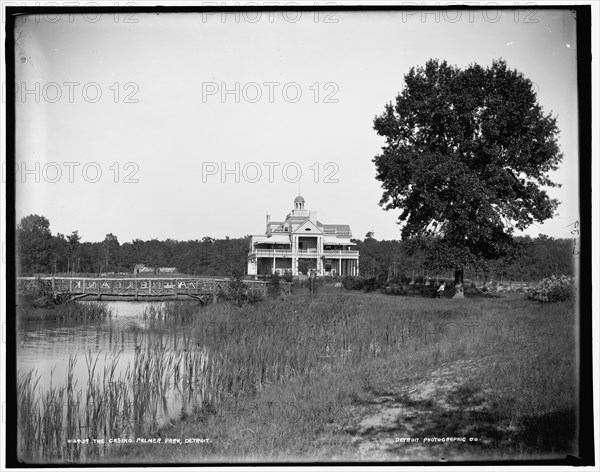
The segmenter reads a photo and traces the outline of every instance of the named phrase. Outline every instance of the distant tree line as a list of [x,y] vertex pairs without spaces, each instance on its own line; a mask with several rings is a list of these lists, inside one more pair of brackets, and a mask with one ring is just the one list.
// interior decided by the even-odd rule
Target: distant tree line
[[[136,264],[143,264],[149,268],[174,267],[179,272],[191,275],[227,275],[233,271],[245,273],[250,237],[217,239],[206,236],[201,239],[186,241],[152,239],[147,241],[139,239],[120,244],[115,234],[108,233],[102,242],[83,242],[77,230],[68,235],[51,233],[49,219],[38,215],[28,215],[18,224],[16,237],[17,247],[17,265],[20,275],[76,273],[80,274],[133,273]],[[364,277],[397,278],[404,276],[449,276],[451,272],[445,268],[444,253],[436,246],[434,238],[413,238],[406,241],[390,240],[376,240],[370,231],[363,240],[355,239],[356,249],[360,251],[360,272]],[[501,259],[482,266],[469,268],[471,275],[525,281],[538,280],[551,275],[572,275],[572,241],[541,235],[537,238],[523,237],[516,238],[521,247],[518,258],[513,260]]]
[[163,241],[155,239],[144,241],[138,238],[131,242],[119,243],[117,236],[111,233],[107,234],[104,240],[99,242],[83,242],[77,230],[68,235],[51,233],[49,219],[38,215],[30,215],[23,218],[17,228],[16,238],[17,248],[17,266],[21,275],[65,273],[93,274],[112,273],[133,273],[136,264],[143,264],[150,268],[175,267],[179,272],[191,275],[222,275],[230,273],[233,269],[245,271],[250,237],[215,239],[207,236],[200,240],[180,241],[169,239]]
[[[356,248],[360,253],[360,274],[365,278],[395,279],[424,276],[435,277],[452,277],[452,267],[445,259],[443,248],[438,247],[434,238],[413,238],[406,241],[392,240],[376,240],[370,231],[363,241],[355,238]],[[504,258],[467,268],[472,279],[501,279],[519,281],[537,281],[552,275],[573,275],[572,258],[573,242],[568,239],[556,239],[545,235],[541,235],[536,238],[525,236],[515,238],[519,246],[518,253],[509,258]]]

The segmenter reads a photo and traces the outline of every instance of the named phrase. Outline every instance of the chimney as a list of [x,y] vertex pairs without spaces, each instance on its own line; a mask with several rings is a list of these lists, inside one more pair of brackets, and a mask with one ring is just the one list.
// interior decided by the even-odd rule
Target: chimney
[[310,221],[316,225],[317,221],[317,212],[312,210],[310,210],[309,213],[309,217]]
[[270,234],[270,226],[271,218],[269,213],[267,213],[266,216],[266,233],[269,234]]

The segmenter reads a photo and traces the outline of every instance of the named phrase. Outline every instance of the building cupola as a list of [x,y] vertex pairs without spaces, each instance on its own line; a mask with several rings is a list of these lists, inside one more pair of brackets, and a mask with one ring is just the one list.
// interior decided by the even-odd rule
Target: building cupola
[[305,201],[303,197],[299,195],[294,200],[294,210],[303,210]]

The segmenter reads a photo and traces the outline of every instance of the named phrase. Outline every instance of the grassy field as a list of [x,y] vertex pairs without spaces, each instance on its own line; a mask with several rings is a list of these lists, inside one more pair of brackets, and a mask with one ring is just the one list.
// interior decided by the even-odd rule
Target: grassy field
[[[176,414],[166,426],[152,425],[132,432],[120,427],[120,436],[131,438],[134,444],[105,444],[103,456],[74,455],[95,462],[124,463],[318,461],[402,461],[413,460],[524,459],[558,457],[577,452],[576,417],[574,313],[572,303],[538,304],[514,295],[498,298],[447,300],[387,296],[379,294],[322,289],[313,301],[303,290],[287,297],[240,308],[225,304],[212,305],[199,312],[191,305],[170,303],[164,311],[147,315],[162,321],[171,317],[189,324],[189,334],[167,350],[139,354],[147,367],[132,369],[131,387],[124,392],[152,391],[151,386],[188,389],[191,407]],[[118,408],[105,413],[112,418],[123,417]],[[155,441],[151,443],[135,443],[137,438]],[[27,404],[29,391],[24,388],[23,401]],[[38,411],[39,421],[49,415]],[[156,403],[149,392],[148,405]]]
[[[277,327],[294,325],[314,316],[335,322],[338,346],[323,349],[323,338],[316,335],[304,341],[285,338],[295,355],[311,356],[310,352],[338,357],[279,381],[265,384],[251,395],[227,395],[218,407],[200,409],[185,419],[174,421],[154,434],[162,443],[119,446],[102,460],[113,462],[183,462],[308,461],[522,459],[558,457],[577,452],[576,419],[574,316],[572,304],[540,305],[515,296],[497,299],[434,300],[345,292],[340,294],[322,293],[310,303],[301,294],[272,304],[269,309],[280,314]],[[310,335],[310,321],[295,334]],[[165,444],[166,438],[182,440],[183,444]],[[433,438],[459,438],[441,443]],[[405,442],[401,438],[411,438],[419,442]],[[200,441],[184,444],[189,438]]]

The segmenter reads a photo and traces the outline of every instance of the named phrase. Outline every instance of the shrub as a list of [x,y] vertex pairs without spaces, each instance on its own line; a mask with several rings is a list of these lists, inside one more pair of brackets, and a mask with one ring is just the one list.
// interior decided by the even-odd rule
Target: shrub
[[18,293],[19,299],[19,304],[27,307],[46,308],[52,309],[57,306],[68,302],[71,297],[71,293],[54,293],[52,289],[52,285],[51,281],[38,278],[35,281],[31,282],[26,285],[19,287]]
[[252,304],[258,303],[263,301],[264,297],[262,293],[258,291],[249,291],[247,294],[247,303]]
[[271,277],[268,284],[267,289],[267,293],[270,298],[276,298],[281,293],[280,276],[275,272]]
[[342,284],[346,289],[351,290],[361,290],[365,284],[365,279],[360,276],[347,276],[342,279]]
[[248,286],[243,281],[242,272],[232,268],[230,279],[225,290],[220,290],[217,296],[220,300],[234,301],[240,308],[243,304],[246,301],[248,292]]
[[402,274],[400,277],[399,281],[400,285],[409,285],[412,279],[410,275],[406,274]]
[[390,285],[386,286],[384,290],[383,290],[385,294],[392,295],[406,295],[407,291],[405,287],[395,283],[391,283]]
[[377,290],[385,284],[385,281],[378,279],[380,278],[374,277],[372,277],[365,280],[364,285],[365,291],[369,292]]
[[570,276],[563,275],[559,277],[553,276],[544,279],[534,288],[527,294],[527,299],[537,301],[541,303],[550,303],[570,300],[573,298],[574,288],[574,279]]

